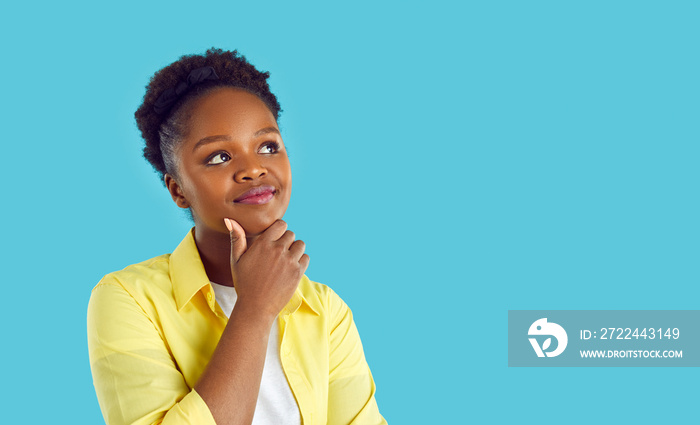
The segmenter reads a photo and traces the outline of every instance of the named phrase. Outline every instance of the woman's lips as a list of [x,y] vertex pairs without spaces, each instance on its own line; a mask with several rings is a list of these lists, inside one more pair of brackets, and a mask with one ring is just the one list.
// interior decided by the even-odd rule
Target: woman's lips
[[276,191],[274,187],[267,185],[262,186],[254,187],[243,194],[234,200],[235,203],[260,205],[268,203],[273,197]]

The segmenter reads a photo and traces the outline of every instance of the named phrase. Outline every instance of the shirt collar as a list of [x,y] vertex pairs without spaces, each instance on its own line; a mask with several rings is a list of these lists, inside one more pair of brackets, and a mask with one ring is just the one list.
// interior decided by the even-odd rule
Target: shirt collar
[[[170,276],[173,287],[173,289],[178,312],[193,298],[196,293],[205,288],[210,291],[212,291],[194,239],[194,228],[192,228],[178,246],[172,253],[170,257]],[[292,297],[280,314],[290,314],[294,312],[303,305],[318,316],[319,312],[307,301],[298,287]]]
[[194,227],[186,236],[170,256],[170,275],[177,307],[178,311],[191,300],[194,295],[205,286],[209,285],[209,280],[207,276],[198,251],[194,238]]

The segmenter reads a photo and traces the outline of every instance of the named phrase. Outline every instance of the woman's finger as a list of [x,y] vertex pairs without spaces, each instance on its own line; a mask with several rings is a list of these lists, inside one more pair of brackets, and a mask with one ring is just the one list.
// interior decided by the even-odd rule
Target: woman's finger
[[301,240],[296,240],[290,245],[289,250],[291,255],[296,261],[300,261],[301,258],[304,253],[305,249],[305,243]]
[[310,256],[309,258],[308,254],[303,254],[300,260],[299,259],[299,263],[301,266],[301,273],[304,274],[308,267],[310,260]]
[[263,238],[269,240],[275,241],[279,239],[284,234],[287,229],[287,223],[282,220],[278,219],[264,231],[260,234],[260,238]]
[[288,247],[295,241],[295,235],[292,231],[288,230],[278,239],[278,242],[282,244],[283,246]]
[[231,260],[233,264],[237,263],[240,258],[245,252],[247,248],[247,243],[244,230],[241,225],[234,220],[225,217],[224,221],[230,233],[231,239]]

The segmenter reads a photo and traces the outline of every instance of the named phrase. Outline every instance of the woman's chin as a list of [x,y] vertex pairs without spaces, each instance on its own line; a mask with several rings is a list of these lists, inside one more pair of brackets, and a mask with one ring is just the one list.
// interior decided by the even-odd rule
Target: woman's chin
[[242,223],[241,224],[246,233],[246,237],[250,238],[251,237],[257,237],[270,227],[276,220],[273,220],[268,222]]

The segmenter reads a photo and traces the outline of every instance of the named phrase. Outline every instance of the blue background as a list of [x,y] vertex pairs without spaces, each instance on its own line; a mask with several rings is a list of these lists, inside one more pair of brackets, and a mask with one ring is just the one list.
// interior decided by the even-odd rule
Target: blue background
[[106,273],[172,250],[191,226],[141,156],[142,142],[132,119],[151,74],[183,54],[204,51],[207,47],[237,48],[258,68],[272,72],[271,85],[282,105],[281,128],[291,154],[295,188],[286,220],[307,246],[312,260],[307,275],[334,288],[353,309],[378,389],[380,411],[394,424],[510,422],[611,422],[616,419],[641,423],[696,419],[698,369],[668,368],[507,368],[507,309],[698,309],[700,217],[698,15],[697,2],[600,1],[356,2],[224,2],[199,6],[191,2],[16,2],[4,5],[0,19],[2,130],[2,310],[3,417],[37,423],[102,423],[86,356],[86,308],[92,286]]

